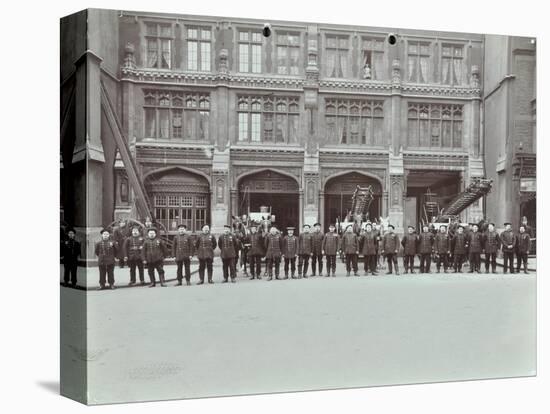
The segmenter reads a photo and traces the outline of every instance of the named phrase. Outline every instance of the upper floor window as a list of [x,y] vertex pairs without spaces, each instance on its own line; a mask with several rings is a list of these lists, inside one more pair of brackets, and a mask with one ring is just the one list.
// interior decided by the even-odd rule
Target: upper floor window
[[362,39],[362,71],[360,75],[362,79],[373,79],[377,80],[385,78],[384,69],[384,39],[371,38],[371,39]]
[[146,65],[149,68],[155,68],[170,69],[172,65],[173,31],[172,25],[168,24],[146,23],[146,56],[147,60]]
[[463,105],[420,104],[415,103],[408,106],[408,147],[436,148],[462,148],[463,128]]
[[209,28],[195,27],[187,27],[187,70],[198,71],[211,71],[211,31]]
[[357,145],[382,146],[384,137],[383,132],[384,122],[383,101],[377,101],[349,100],[335,99],[330,99],[326,101],[326,125],[328,142],[333,143]]
[[276,39],[277,67],[277,74],[283,74],[298,75],[299,71],[300,38],[299,33],[284,33],[278,32]]
[[239,72],[261,73],[262,42],[262,36],[260,32],[250,31],[239,31]]
[[430,47],[429,43],[421,42],[412,42],[408,41],[408,63],[407,67],[408,71],[408,82],[426,83],[429,81],[430,59]]
[[326,75],[329,77],[335,77],[340,78],[348,76],[349,36],[326,36]]
[[209,140],[209,122],[210,100],[209,95],[205,94],[162,91],[146,90],[144,101],[144,138],[202,140]]
[[298,139],[299,105],[298,98],[282,97],[240,96],[238,99],[238,142],[259,142],[279,144],[280,143],[297,143]]
[[456,85],[462,83],[463,71],[463,46],[449,45],[443,44],[441,50],[441,81],[443,84]]

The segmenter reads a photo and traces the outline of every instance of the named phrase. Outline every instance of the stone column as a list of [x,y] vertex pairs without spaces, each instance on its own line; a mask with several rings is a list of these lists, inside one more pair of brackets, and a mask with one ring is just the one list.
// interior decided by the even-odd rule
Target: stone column
[[[325,223],[325,194],[323,190],[324,189],[320,189],[319,194],[319,198],[318,202],[319,208],[319,221],[322,225],[323,227],[323,231],[328,231],[328,228],[324,229]],[[319,183],[320,186],[323,183]]]
[[236,197],[236,189],[230,192],[229,171],[229,147],[223,152],[214,149],[212,173],[212,191],[213,193],[211,207],[211,231],[215,234],[221,234],[223,231],[223,226],[228,223],[231,217],[231,211],[233,204],[233,197]]

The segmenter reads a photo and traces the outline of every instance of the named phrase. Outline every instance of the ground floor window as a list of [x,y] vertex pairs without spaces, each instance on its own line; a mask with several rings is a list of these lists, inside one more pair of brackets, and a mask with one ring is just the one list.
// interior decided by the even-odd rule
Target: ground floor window
[[154,193],[154,214],[156,221],[163,225],[167,231],[171,232],[176,231],[179,224],[185,224],[189,230],[194,232],[200,231],[203,225],[207,224],[208,212],[208,199],[206,194]]

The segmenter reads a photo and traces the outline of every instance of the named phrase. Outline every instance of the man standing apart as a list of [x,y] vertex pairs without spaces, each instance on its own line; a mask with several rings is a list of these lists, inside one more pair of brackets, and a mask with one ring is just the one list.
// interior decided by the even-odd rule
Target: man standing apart
[[187,232],[187,227],[183,224],[178,224],[178,235],[175,236],[172,246],[172,255],[175,259],[177,266],[177,286],[181,286],[183,278],[183,268],[185,268],[185,273],[186,285],[190,285],[190,264],[194,251],[193,241],[191,237]]
[[216,240],[214,236],[210,234],[210,228],[208,225],[204,225],[202,229],[202,234],[197,239],[195,243],[195,249],[199,263],[199,275],[200,281],[196,284],[201,285],[204,283],[204,278],[205,270],[207,270],[208,276],[208,283],[210,284],[214,283],[212,279],[214,250],[217,246]]
[[411,274],[414,274],[414,258],[417,253],[418,237],[414,232],[414,227],[410,225],[408,227],[408,234],[405,235],[402,240],[401,243],[404,249],[403,254],[404,273],[407,274],[409,269],[410,269]]
[[383,236],[382,240],[382,244],[381,253],[385,255],[388,266],[388,272],[385,274],[392,274],[392,265],[396,266],[395,267],[395,271],[396,275],[399,275],[399,271],[398,267],[397,256],[399,248],[399,238],[394,232],[394,227],[391,223],[388,226],[388,232]]
[[506,221],[505,226],[505,230],[500,234],[500,238],[502,245],[503,257],[504,255],[503,273],[507,273],[509,266],[510,270],[510,273],[514,274],[514,264],[513,266],[514,251],[516,247],[517,242],[517,238],[513,231],[510,223]]
[[323,268],[323,258],[322,247],[324,235],[321,231],[321,223],[314,223],[314,231],[312,237],[313,250],[312,261],[312,276],[316,276],[317,264],[318,262],[318,272],[319,276],[322,276]]
[[100,279],[99,280],[100,286],[99,290],[105,289],[106,279],[106,275],[110,290],[114,288],[115,279],[114,274],[115,258],[117,255],[118,247],[116,242],[110,239],[110,232],[106,229],[101,229],[101,240],[95,244],[95,253],[98,258],[99,274]]
[[136,266],[138,269],[140,282],[143,286],[145,284],[144,277],[144,268],[142,260],[142,250],[144,242],[144,238],[140,235],[140,227],[136,225],[132,227],[132,234],[124,242],[124,261],[126,261],[130,269],[130,279],[129,286],[136,284]]
[[219,237],[218,244],[221,251],[220,257],[221,256],[223,268],[223,277],[224,279],[222,283],[227,283],[230,275],[231,278],[231,282],[236,283],[236,261],[239,249],[239,243],[236,236],[231,233],[231,225],[224,225],[224,233]]
[[312,236],[310,232],[310,227],[308,224],[304,224],[303,228],[303,232],[299,235],[298,242],[298,252],[299,256],[298,263],[298,270],[299,278],[303,277],[307,279],[307,275],[309,264],[309,260],[313,253],[313,241]]
[[330,277],[332,271],[332,276],[335,277],[336,263],[336,256],[339,249],[340,239],[339,235],[335,231],[335,225],[330,223],[329,228],[329,232],[325,236],[323,240],[322,249],[322,253],[326,255],[327,272],[326,277]]
[[341,249],[345,255],[346,269],[346,276],[349,277],[352,267],[355,276],[359,276],[358,271],[358,262],[359,244],[359,240],[357,234],[353,230],[353,225],[348,225],[344,234],[342,238]]
[[75,238],[75,232],[74,228],[70,227],[66,229],[67,239],[61,243],[61,258],[64,265],[64,281],[63,286],[69,286],[69,281],[72,287],[77,287],[77,277],[78,259],[81,254],[81,244]]

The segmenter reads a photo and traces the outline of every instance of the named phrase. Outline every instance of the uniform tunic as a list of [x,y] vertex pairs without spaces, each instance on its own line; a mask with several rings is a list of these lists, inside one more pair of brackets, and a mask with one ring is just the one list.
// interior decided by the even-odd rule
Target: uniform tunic
[[339,248],[340,238],[338,234],[334,232],[333,233],[329,232],[324,235],[323,241],[322,248],[327,256],[332,256],[336,255]]
[[456,255],[465,255],[468,247],[467,235],[463,234],[456,233],[452,240],[453,253]]
[[360,241],[361,247],[361,253],[366,256],[369,255],[376,255],[377,251],[378,237],[373,231],[369,232],[367,231],[362,237]]
[[501,245],[499,234],[495,231],[488,231],[484,234],[483,239],[483,248],[486,254],[492,254],[497,253],[500,248],[500,243]]
[[197,257],[201,260],[208,259],[213,259],[214,255],[213,251],[217,246],[216,240],[214,236],[210,234],[201,234],[197,239],[195,245],[195,249]]
[[255,233],[247,236],[245,242],[250,245],[248,252],[248,256],[265,256],[265,243],[264,236],[259,233]]
[[[413,233],[414,234],[406,234],[403,238],[401,242],[402,245],[404,249],[404,255],[411,256],[417,255],[417,251],[418,237],[417,235]],[[391,252],[393,252],[393,249],[390,249]]]
[[483,245],[483,238],[481,233],[479,232],[475,232],[471,231],[468,237],[469,252],[472,253],[480,253],[482,249]]
[[115,264],[115,258],[117,254],[118,246],[116,242],[109,239],[110,240],[102,240],[96,243],[95,248],[95,253],[98,257],[98,266],[107,266]]
[[144,242],[142,250],[142,260],[148,263],[153,263],[162,262],[167,255],[167,251],[165,243],[161,239],[157,238],[151,239],[147,238]]
[[296,257],[297,256],[298,246],[298,238],[294,235],[290,236],[288,235],[284,237],[283,242],[283,246],[282,253],[285,257],[286,258],[291,259]]
[[515,234],[514,234],[512,230],[507,230],[509,231],[504,230],[500,235],[500,239],[502,243],[502,248],[503,252],[513,252],[515,248],[517,240],[517,238]]
[[324,235],[320,232],[314,232],[312,236],[312,250],[313,254],[318,256],[322,255],[322,253],[323,247],[322,249]]
[[223,259],[234,259],[237,255],[239,244],[236,236],[229,234],[224,234],[219,237],[218,244],[221,251],[220,257]]
[[124,256],[128,258],[131,261],[141,259],[141,253],[144,242],[144,238],[140,236],[131,236],[125,240],[124,245]]
[[358,237],[354,232],[350,233],[346,232],[342,237],[342,249],[345,255],[346,254],[355,254],[357,253],[359,249],[359,244]]
[[451,249],[451,237],[446,233],[437,233],[435,237],[434,244],[434,248],[436,253],[441,254],[447,254]]
[[181,261],[190,257],[194,255],[194,250],[193,241],[190,235],[184,234],[186,235],[177,235],[174,239],[172,247],[172,256],[175,257],[176,261]]
[[385,254],[394,254],[398,252],[399,246],[399,237],[394,233],[387,233],[383,236],[382,243],[382,250],[383,250]]
[[271,259],[280,258],[282,254],[283,242],[282,237],[278,234],[274,235],[270,233],[267,237],[266,246],[267,246],[266,257],[267,259]]
[[423,232],[418,236],[419,242],[418,249],[418,253],[423,254],[428,254],[432,253],[434,240],[434,234],[430,232]]
[[522,233],[520,233],[517,237],[517,249],[519,254],[527,254],[530,250],[530,246],[531,242],[529,234],[526,232]]
[[298,239],[298,254],[301,255],[309,255],[313,253],[313,238],[311,234],[309,233],[301,233]]

